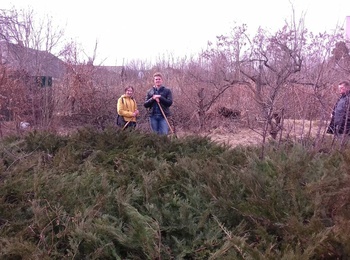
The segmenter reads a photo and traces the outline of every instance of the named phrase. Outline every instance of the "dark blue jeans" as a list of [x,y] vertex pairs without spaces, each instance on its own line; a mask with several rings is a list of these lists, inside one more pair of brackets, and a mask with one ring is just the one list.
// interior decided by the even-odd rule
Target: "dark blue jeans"
[[165,118],[161,115],[154,115],[150,116],[150,122],[151,128],[153,131],[154,132],[161,135],[167,135],[168,133],[168,126]]

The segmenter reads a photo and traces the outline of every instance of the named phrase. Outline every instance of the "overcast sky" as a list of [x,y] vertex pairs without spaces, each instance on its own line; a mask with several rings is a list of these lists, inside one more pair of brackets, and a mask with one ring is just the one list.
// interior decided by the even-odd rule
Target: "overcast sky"
[[229,33],[230,29],[236,24],[246,23],[252,33],[260,26],[274,32],[283,26],[285,20],[290,21],[293,5],[298,19],[304,12],[306,28],[314,32],[321,32],[334,29],[338,25],[344,27],[346,16],[350,16],[350,0],[334,0],[330,1],[314,0],[162,0],[101,0],[97,1],[65,0],[54,1],[46,0],[1,0],[0,9],[8,9],[14,7],[20,9],[33,9],[37,16],[52,15],[52,20],[65,29],[67,39],[71,38],[82,44],[87,54],[92,56],[93,51],[96,40],[98,41],[97,61],[104,61],[104,65],[121,65],[123,61],[127,63],[133,60],[152,61],[163,55],[170,55],[179,56],[196,54],[204,48],[208,41],[214,41],[216,36]]

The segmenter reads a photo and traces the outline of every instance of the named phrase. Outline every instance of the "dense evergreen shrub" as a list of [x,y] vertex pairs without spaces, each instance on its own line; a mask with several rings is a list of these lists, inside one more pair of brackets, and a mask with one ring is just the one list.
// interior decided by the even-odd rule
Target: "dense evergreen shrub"
[[60,136],[47,133],[33,132],[22,138],[14,137],[3,140],[0,144],[1,161],[0,166],[0,259],[227,259],[347,259],[350,253],[349,236],[349,155],[348,151],[327,153],[311,152],[304,145],[287,143],[278,147],[272,143],[267,146],[265,159],[259,159],[259,148],[249,147],[237,147],[232,149],[212,142],[206,138],[191,136],[184,138],[171,138],[138,132],[119,131],[111,128],[101,131],[85,128],[70,136]]

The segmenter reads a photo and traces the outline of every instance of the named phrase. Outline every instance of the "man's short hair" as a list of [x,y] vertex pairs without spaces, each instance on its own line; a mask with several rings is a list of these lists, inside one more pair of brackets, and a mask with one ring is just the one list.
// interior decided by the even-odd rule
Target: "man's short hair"
[[161,73],[159,72],[157,72],[153,74],[153,79],[155,77],[159,77],[163,78]]
[[339,85],[342,85],[346,87],[350,87],[350,85],[349,81],[345,81],[347,80],[340,82]]

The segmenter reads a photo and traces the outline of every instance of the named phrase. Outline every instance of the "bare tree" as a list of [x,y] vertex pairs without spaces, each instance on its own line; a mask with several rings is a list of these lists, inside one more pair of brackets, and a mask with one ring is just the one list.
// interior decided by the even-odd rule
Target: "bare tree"
[[197,59],[191,59],[186,66],[182,66],[185,67],[183,80],[185,84],[182,85],[182,96],[188,99],[198,117],[199,123],[199,130],[202,130],[208,121],[207,114],[230,89],[241,84],[245,84],[245,82],[240,79],[239,59],[241,48],[241,44],[244,44],[238,36],[245,33],[246,27],[242,26],[243,27],[236,27],[236,31],[233,40],[226,36],[219,36],[218,35],[216,45],[210,42],[209,41],[207,49],[203,51]]
[[[331,46],[335,44],[338,35],[321,35],[315,36],[304,27],[304,21],[302,17],[297,23],[293,12],[291,22],[286,22],[282,28],[273,34],[260,28],[253,38],[249,37],[244,26],[234,27],[230,35],[217,37],[216,47],[206,52],[211,66],[208,70],[212,75],[209,82],[226,82],[227,84],[220,84],[220,93],[224,92],[226,88],[236,85],[246,85],[253,94],[253,98],[259,109],[256,118],[261,118],[264,123],[260,133],[263,139],[262,144],[262,158],[264,155],[264,149],[267,137],[271,136],[274,140],[282,132],[285,113],[291,114],[289,110],[293,108],[293,100],[287,98],[295,86],[312,86],[314,90],[314,98],[322,101],[324,92],[320,92],[321,86],[329,86],[335,75],[325,72],[334,70],[334,66],[330,66],[329,61]],[[316,43],[321,40],[320,44]]]
[[295,78],[301,69],[303,59],[301,50],[305,45],[304,34],[305,30],[296,31],[285,26],[273,36],[268,36],[267,32],[261,30],[253,40],[249,55],[243,63],[251,64],[240,71],[254,83],[250,85],[256,101],[261,109],[260,111],[262,116],[266,121],[262,134],[264,143],[268,133],[275,139],[277,134],[281,129],[280,120],[276,120],[280,113],[277,109],[277,104],[281,93],[284,89],[289,87],[291,83],[295,81]]

